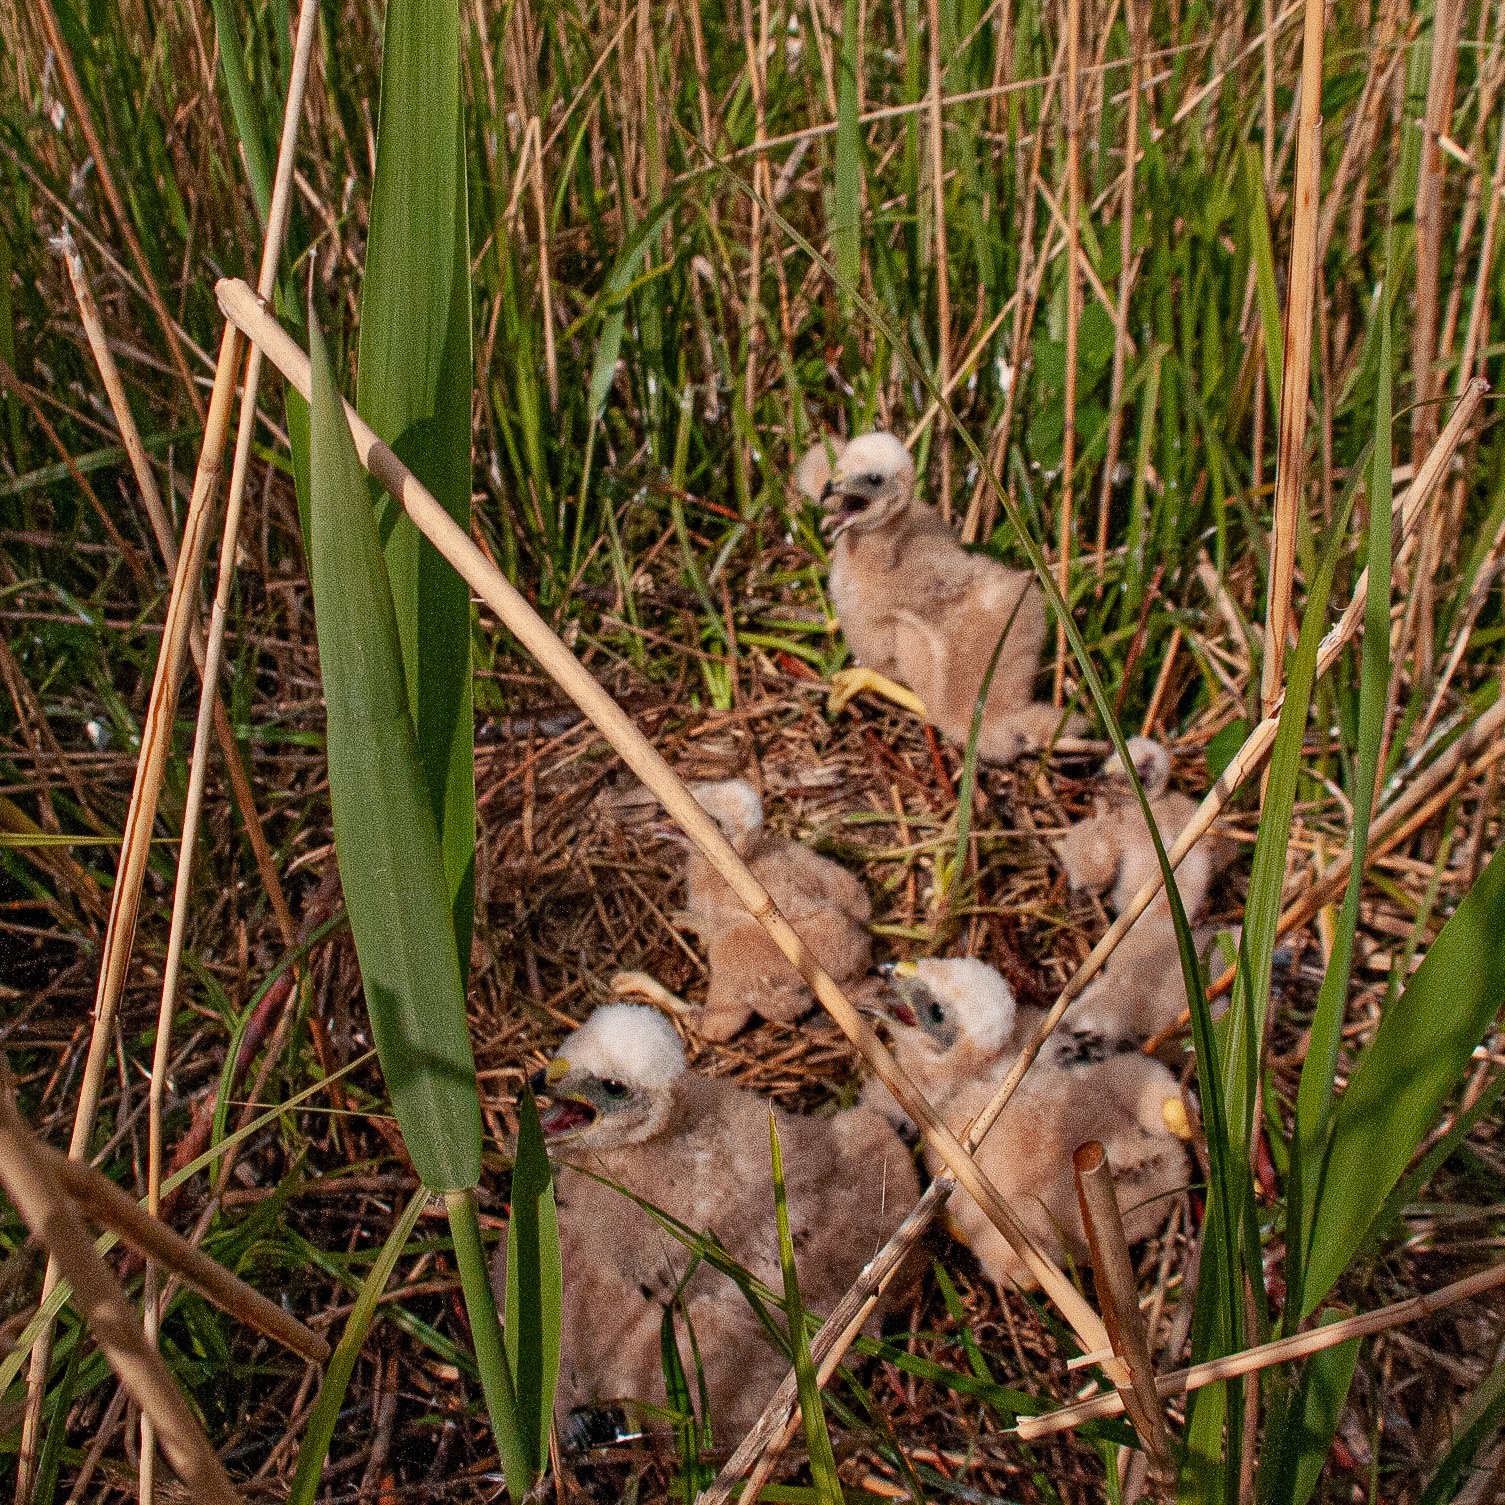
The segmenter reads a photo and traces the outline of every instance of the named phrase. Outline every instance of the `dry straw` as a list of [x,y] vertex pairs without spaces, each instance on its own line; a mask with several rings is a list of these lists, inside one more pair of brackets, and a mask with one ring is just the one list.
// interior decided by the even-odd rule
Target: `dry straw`
[[1305,471],[1305,448],[1314,304],[1316,296],[1321,154],[1321,100],[1324,0],[1307,0],[1292,242],[1290,255],[1277,447],[1273,529],[1262,677],[1262,711],[1268,717],[1283,687],[1286,636],[1289,629],[1298,519]]
[[238,1505],[241,1499],[161,1357],[146,1339],[122,1287],[97,1253],[77,1210],[45,1166],[11,1096],[7,1072],[0,1083],[0,1179],[18,1212],[72,1287],[72,1301],[112,1367],[152,1425],[171,1464],[191,1495],[209,1505]]
[[[1505,1284],[1505,1264],[1496,1265],[1435,1291],[1366,1313],[1157,1378],[1156,1389],[1161,1398],[1173,1397],[1214,1383],[1306,1357],[1348,1341],[1379,1333],[1414,1321]],[[1016,1430],[1021,1439],[1033,1441],[1090,1421],[1123,1414],[1123,1402],[1116,1392],[1097,1396],[1038,1417],[1020,1417]]]

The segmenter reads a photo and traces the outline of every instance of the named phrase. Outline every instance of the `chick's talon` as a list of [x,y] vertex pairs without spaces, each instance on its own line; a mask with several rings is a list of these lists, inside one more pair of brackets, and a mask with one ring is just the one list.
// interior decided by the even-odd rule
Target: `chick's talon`
[[856,667],[838,671],[832,675],[830,692],[827,703],[827,713],[833,717],[839,715],[858,693],[870,692],[885,698],[916,715],[922,720],[928,720],[926,709],[920,699],[913,692],[869,668]]
[[1178,1097],[1167,1097],[1162,1104],[1161,1114],[1167,1129],[1173,1134],[1184,1141],[1190,1141],[1193,1136],[1188,1116],[1183,1101]]

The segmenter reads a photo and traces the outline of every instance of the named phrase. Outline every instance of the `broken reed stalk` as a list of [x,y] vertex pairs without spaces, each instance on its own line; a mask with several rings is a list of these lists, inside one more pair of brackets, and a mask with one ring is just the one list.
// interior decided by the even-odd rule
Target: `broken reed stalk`
[[1261,690],[1262,713],[1267,717],[1283,687],[1286,638],[1291,618],[1291,596],[1299,515],[1305,471],[1305,450],[1314,304],[1316,295],[1321,155],[1321,101],[1325,0],[1306,0],[1300,117],[1297,131],[1295,201],[1284,336],[1273,519]]
[[[850,1345],[875,1303],[882,1284],[874,1284],[869,1272],[878,1271],[880,1281],[898,1267],[957,1184],[948,1169],[934,1178],[916,1207],[844,1297],[811,1344],[812,1358],[834,1364]],[[1138,892],[1071,979],[994,1096],[968,1128],[962,1141],[970,1153],[983,1140],[1068,1006],[1098,973],[1126,932],[1164,885],[1159,872]],[[1470,383],[1433,451],[1400,502],[1401,519],[1395,533],[1397,548],[1404,545],[1422,510],[1440,484],[1489,386],[1480,378]],[[1173,870],[1211,826],[1227,800],[1268,754],[1278,728],[1278,704],[1274,715],[1260,722],[1197,811],[1191,824],[1166,854]],[[724,1505],[736,1480],[790,1420],[796,1392],[792,1370],[759,1420],[729,1460],[699,1505]],[[1348,608],[1320,645],[1317,675],[1327,672],[1355,633],[1364,615],[1368,585],[1367,570],[1361,574]]]
[[[66,223],[58,239],[90,349],[94,357],[155,538],[169,574],[176,572],[178,553],[177,542],[107,340],[106,332],[80,255]],[[261,880],[286,946],[296,946],[296,931],[255,804],[252,788],[222,702],[214,697],[214,728]],[[195,615],[189,626],[189,650],[202,681],[205,664],[203,627]]]
[[[942,73],[940,63],[941,29],[939,0],[928,0],[929,109],[928,132],[933,195],[934,245],[937,285],[938,384],[942,391],[947,390],[950,379],[951,349],[951,323],[945,195],[944,143],[941,98]],[[952,508],[950,440],[944,413],[937,425],[941,464],[941,514],[944,522],[951,523]]]
[[[153,1216],[159,1211],[164,1154],[163,1113],[175,998],[188,917],[192,906],[192,869],[208,769],[210,734],[219,708],[218,674],[232,589],[242,506],[252,452],[262,359],[260,350],[252,344],[248,354],[230,484],[223,521],[215,597],[212,604],[178,856],[171,923],[164,966],[149,1091],[147,1209]],[[288,219],[297,139],[317,20],[317,0],[302,0],[275,177],[259,271],[258,292],[265,299],[273,294]],[[155,1265],[147,1261],[143,1296],[145,1328],[149,1340],[156,1342],[160,1318]],[[153,1448],[149,1420],[143,1412],[141,1442],[141,1500],[151,1505]]]
[[[1080,112],[1079,89],[1080,0],[1066,0],[1066,88],[1063,103],[1067,152],[1067,237],[1064,425],[1062,459],[1062,494],[1059,502],[1057,580],[1062,599],[1069,602],[1074,502],[1073,476],[1076,444],[1077,355],[1081,314],[1080,262]],[[1062,706],[1068,645],[1064,618],[1057,617],[1052,704]]]
[[[191,1497],[208,1505],[241,1505],[241,1500],[161,1356],[146,1339],[124,1290],[98,1254],[77,1210],[46,1169],[12,1099],[8,1072],[0,1068],[0,1179],[20,1215],[73,1288],[71,1300],[101,1350],[159,1436],[166,1455]],[[34,1481],[34,1468],[24,1481],[29,1489]]]
[[92,1166],[69,1158],[42,1142],[33,1142],[31,1149],[42,1170],[58,1184],[85,1216],[112,1231],[133,1248],[176,1273],[182,1280],[231,1316],[314,1363],[325,1363],[332,1350],[324,1339],[145,1210],[134,1199]]
[[[361,463],[406,511],[420,529],[539,664],[599,730],[628,767],[656,797],[808,983],[823,1006],[1017,1253],[1090,1351],[1106,1346],[1106,1331],[1096,1313],[1058,1267],[1041,1250],[928,1102],[894,1061],[865,1021],[813,956],[720,831],[662,757],[619,706],[406,467],[346,403],[345,409]],[[222,311],[256,343],[296,389],[307,394],[310,376],[309,360],[243,282],[226,279],[215,288]]]
[[1141,0],[1125,0],[1126,25],[1130,43],[1130,82],[1125,125],[1125,163],[1120,214],[1120,263],[1116,301],[1120,314],[1116,326],[1111,380],[1109,434],[1100,491],[1095,554],[1096,590],[1100,597],[1104,584],[1111,493],[1124,422],[1123,397],[1128,336],[1127,313],[1136,263],[1133,258],[1133,210],[1135,175],[1138,153],[1138,114],[1144,44]]
[[[241,346],[240,332],[228,323],[223,332],[205,429],[141,739],[141,747],[121,845],[121,853],[101,955],[91,1035],[68,1152],[74,1159],[84,1158],[93,1131],[105,1068],[113,1040],[114,1022],[129,963],[152,830],[163,780],[184,667],[188,628],[195,616],[197,585],[205,554],[234,393]],[[31,1348],[27,1405],[18,1460],[16,1500],[26,1505],[33,1484],[43,1397],[50,1368],[52,1327],[50,1323]],[[49,1257],[43,1285],[44,1301],[58,1279],[58,1262]]]
[[[1155,1386],[1160,1398],[1174,1397],[1205,1386],[1302,1358],[1352,1340],[1380,1333],[1422,1318],[1505,1284],[1505,1262],[1491,1267],[1432,1292],[1231,1355],[1158,1377]],[[1114,1391],[1090,1398],[1037,1417],[1020,1417],[1014,1432],[1023,1440],[1032,1441],[1064,1431],[1088,1421],[1114,1417],[1123,1413],[1123,1402]]]
[[1076,1148],[1073,1157],[1074,1183],[1091,1254],[1094,1284],[1113,1346],[1112,1368],[1104,1366],[1142,1442],[1150,1467],[1150,1476],[1159,1490],[1169,1486],[1174,1479],[1170,1439],[1163,1408],[1155,1387],[1155,1375],[1139,1301],[1135,1274],[1106,1152],[1100,1141],[1090,1140]]

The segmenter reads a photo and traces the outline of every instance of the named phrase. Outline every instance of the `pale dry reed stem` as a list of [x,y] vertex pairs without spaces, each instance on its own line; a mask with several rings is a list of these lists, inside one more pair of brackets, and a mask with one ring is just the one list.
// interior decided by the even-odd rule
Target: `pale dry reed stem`
[[[1104,1347],[1106,1335],[1098,1316],[1057,1266],[1040,1249],[928,1102],[897,1064],[830,976],[824,971],[707,814],[633,722],[400,460],[346,403],[345,410],[360,462],[402,506],[420,529],[554,681],[591,720],[628,767],[655,796],[807,982],[824,1007],[1007,1240],[1089,1349]],[[215,288],[223,312],[255,341],[298,391],[310,390],[309,360],[244,283],[224,279]]]
[[[1358,1338],[1374,1335],[1422,1318],[1505,1284],[1505,1262],[1423,1295],[1157,1378],[1155,1386],[1162,1399],[1183,1394],[1207,1385],[1299,1359]],[[1064,1431],[1087,1421],[1122,1415],[1122,1402],[1117,1393],[1108,1393],[1079,1402],[1039,1417],[1021,1417],[1014,1431],[1024,1440],[1032,1441]]]
[[[152,830],[165,770],[184,665],[189,625],[195,618],[197,585],[209,537],[241,348],[240,332],[229,324],[223,331],[213,390],[149,701],[102,951],[90,1043],[81,1080],[69,1150],[73,1159],[85,1157],[93,1130],[106,1065],[113,1041],[113,1026],[128,967]],[[18,1464],[16,1500],[22,1505],[30,1500],[44,1391],[50,1367],[52,1327],[49,1323],[32,1348],[28,1373],[28,1398]],[[56,1284],[59,1266],[50,1257],[44,1277],[43,1299]]]
[[1094,1285],[1112,1343],[1114,1364],[1104,1366],[1136,1429],[1150,1463],[1150,1474],[1158,1491],[1163,1491],[1173,1480],[1169,1434],[1162,1405],[1155,1387],[1155,1375],[1138,1297],[1137,1282],[1108,1159],[1102,1143],[1092,1139],[1074,1150],[1073,1167],[1076,1191],[1091,1254]]
[[534,116],[535,150],[530,174],[539,239],[538,254],[545,355],[545,372],[551,412],[557,411],[559,400],[559,378],[554,326],[547,206],[543,178],[543,149],[539,142],[542,127]]
[[[922,1235],[927,1224],[957,1185],[948,1169],[934,1179],[913,1212],[846,1295],[813,1340],[810,1351],[818,1364],[825,1353],[843,1354],[875,1303],[881,1284],[868,1280],[871,1271],[892,1273]],[[970,1124],[962,1140],[969,1153],[983,1140],[1068,1006],[1098,973],[1128,929],[1159,892],[1163,881],[1158,873],[1137,894],[1068,983],[1031,1042],[992,1099]],[[1481,379],[1472,383],[1422,470],[1401,501],[1397,543],[1404,544],[1428,501],[1440,484],[1488,387]],[[1230,796],[1261,763],[1274,743],[1278,713],[1257,726],[1195,815],[1192,824],[1166,854],[1173,870],[1208,829]],[[702,1498],[701,1505],[723,1505],[735,1480],[789,1420],[797,1389],[792,1370],[757,1424],[724,1467],[711,1492]],[[1327,672],[1363,621],[1368,585],[1367,569],[1359,578],[1351,603],[1319,648],[1317,675]]]
[[1454,642],[1427,709],[1411,738],[1416,745],[1423,744],[1439,714],[1448,689],[1468,646],[1474,624],[1495,582],[1498,560],[1505,543],[1505,519],[1502,519],[1488,552],[1481,565],[1455,629]]
[[191,1496],[210,1505],[240,1505],[241,1500],[163,1360],[143,1334],[125,1292],[98,1254],[76,1209],[42,1164],[29,1131],[20,1119],[11,1096],[9,1074],[0,1080],[0,1179],[18,1212],[73,1288],[71,1300],[98,1345],[162,1440],[163,1450]]
[[[1063,103],[1067,154],[1067,228],[1064,427],[1062,442],[1062,485],[1058,521],[1057,583],[1063,600],[1070,602],[1070,572],[1074,526],[1074,477],[1076,429],[1077,362],[1081,305],[1079,272],[1081,201],[1080,170],[1080,107],[1079,94],[1080,0],[1066,0],[1066,90]],[[1068,644],[1064,617],[1057,618],[1052,702],[1059,707],[1063,702]]]
[[1291,618],[1291,598],[1300,508],[1302,504],[1314,305],[1316,296],[1321,154],[1321,100],[1324,0],[1306,0],[1300,115],[1297,140],[1295,202],[1289,269],[1276,460],[1275,492],[1261,692],[1262,711],[1267,716],[1283,687],[1286,638]]
[[[153,1216],[159,1211],[164,1153],[163,1110],[177,985],[192,898],[192,870],[208,769],[210,736],[218,703],[218,674],[232,592],[241,513],[252,452],[262,360],[261,351],[253,345],[248,354],[239,423],[222,530],[215,597],[212,606],[179,847],[171,922],[164,966],[149,1091],[147,1209]],[[294,159],[318,15],[318,0],[302,0],[258,282],[259,295],[268,299],[274,291],[290,209]],[[160,1317],[155,1264],[147,1260],[143,1294],[146,1337],[156,1342]],[[142,1412],[140,1495],[144,1505],[151,1505],[153,1449],[150,1418]]]
[[[86,334],[157,544],[169,573],[176,573],[178,544],[115,363],[81,257],[66,223],[58,239]],[[215,734],[243,819],[259,875],[285,944],[296,945],[296,931],[255,804],[253,790],[221,700],[214,698]],[[189,649],[201,679],[206,661],[203,628],[196,616],[189,623]]]
[[[1021,281],[1026,282],[1027,294],[1016,303],[1010,350],[1010,376],[1003,415],[988,444],[988,468],[1002,472],[1002,490],[1013,491],[1008,472],[1008,443],[1022,378],[1023,344],[1028,335],[1047,262],[1045,254],[1032,260],[1036,194],[1025,192],[1025,216],[1022,237]],[[979,474],[962,534],[964,543],[974,542],[979,535],[990,535],[996,519],[997,493],[989,484],[989,475]],[[1063,69],[1066,42],[1064,36],[1059,41],[1035,128],[1027,185],[1038,179],[1045,135],[1043,128]],[[1049,244],[1048,232],[1043,241]]]

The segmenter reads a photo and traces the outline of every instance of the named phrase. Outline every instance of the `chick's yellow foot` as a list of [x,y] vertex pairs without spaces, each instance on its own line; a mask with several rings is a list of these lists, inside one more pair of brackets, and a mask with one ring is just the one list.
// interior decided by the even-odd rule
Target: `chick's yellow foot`
[[839,671],[832,675],[830,692],[827,703],[828,715],[837,716],[858,693],[871,692],[889,700],[924,720],[928,720],[924,705],[913,692],[869,668],[857,667]]

